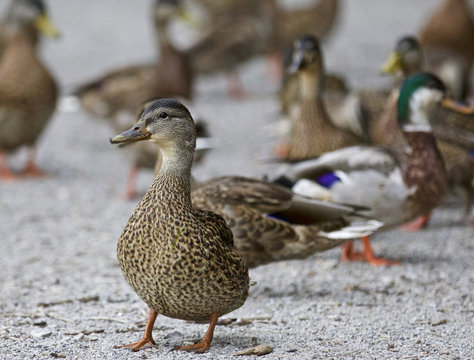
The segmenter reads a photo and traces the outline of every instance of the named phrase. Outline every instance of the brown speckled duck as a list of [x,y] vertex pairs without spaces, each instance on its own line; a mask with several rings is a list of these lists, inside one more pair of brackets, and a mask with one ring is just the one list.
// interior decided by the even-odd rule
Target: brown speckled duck
[[18,176],[10,170],[7,159],[7,153],[15,150],[22,146],[30,147],[24,173],[29,176],[39,176],[44,173],[35,165],[35,154],[34,147],[37,140],[54,112],[57,96],[57,86],[55,80],[39,58],[36,49],[40,32],[46,36],[55,37],[60,35],[48,19],[45,5],[42,1],[24,0],[12,1],[9,8],[2,36],[5,42],[3,52],[0,61],[0,179],[13,179]]
[[317,39],[311,36],[304,36],[294,42],[291,63],[288,69],[289,74],[296,73],[299,84],[299,96],[288,108],[291,127],[288,140],[277,148],[278,156],[284,160],[295,161],[313,158],[330,151],[361,143],[362,139],[349,130],[340,128],[335,125],[328,114],[323,98],[324,84],[324,69],[321,50]]
[[310,199],[296,194],[285,187],[265,181],[237,176],[224,176],[201,183],[192,193],[192,203],[197,208],[212,211],[222,216],[230,227],[234,235],[234,246],[250,268],[276,261],[305,258],[315,253],[330,249],[352,239],[371,234],[383,225],[376,221],[359,218],[355,221],[348,220],[347,216],[357,216],[357,209],[351,206]]
[[[189,100],[192,96],[193,74],[188,55],[175,48],[168,35],[168,26],[171,20],[182,14],[181,2],[177,0],[154,0],[153,15],[159,43],[160,58],[156,64],[131,66],[113,71],[100,78],[86,84],[77,89],[76,93],[84,110],[96,117],[109,119],[114,131],[121,132],[129,128],[134,123],[136,110],[142,103],[155,98],[165,98],[171,96],[182,97]],[[135,179],[139,168],[153,168],[157,158],[157,149],[153,144],[145,143],[138,143],[128,147],[127,152],[132,163],[125,196],[129,199],[136,194]]]
[[[439,79],[429,73],[419,73],[407,79],[402,87],[398,102],[398,121],[403,130],[403,136],[398,147],[384,148],[357,146],[351,147],[324,154],[319,159],[309,160],[285,167],[284,174],[292,183],[292,188],[296,193],[317,198],[330,194],[330,200],[343,203],[358,204],[372,209],[366,215],[384,223],[385,227],[396,226],[412,220],[421,215],[427,215],[439,204],[445,192],[447,185],[446,173],[441,155],[436,146],[436,141],[431,132],[429,113],[445,96],[445,88]],[[374,257],[369,238],[363,238],[364,254],[353,253],[351,241],[344,246],[343,259],[366,260],[377,265],[393,264],[393,261]]]
[[196,132],[194,122],[188,110],[180,103],[172,99],[162,99],[154,102],[144,111],[138,123],[129,130],[111,139],[112,143],[124,143],[143,140],[149,140],[159,146],[162,157],[161,167],[151,186],[129,220],[119,240],[117,251],[119,263],[125,278],[131,286],[150,308],[149,322],[142,340],[125,346],[137,350],[148,344],[155,344],[152,335],[153,324],[158,314],[180,319],[198,321],[210,321],[209,329],[200,343],[178,348],[184,350],[203,352],[209,349],[218,318],[242,306],[247,298],[249,285],[248,269],[233,247],[233,234],[222,217],[212,212],[195,209],[191,203],[191,168],[196,139]]

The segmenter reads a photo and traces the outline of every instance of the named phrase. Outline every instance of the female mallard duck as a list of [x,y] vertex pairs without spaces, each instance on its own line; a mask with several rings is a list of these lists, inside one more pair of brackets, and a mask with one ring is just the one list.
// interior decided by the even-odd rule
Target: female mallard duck
[[[193,74],[189,60],[188,55],[176,49],[169,38],[168,31],[168,25],[173,18],[182,14],[181,2],[177,0],[155,0],[153,12],[156,27],[159,38],[159,47],[160,55],[159,60],[156,64],[148,65],[140,65],[119,69],[80,87],[76,92],[84,109],[94,116],[109,119],[115,131],[120,132],[129,128],[135,120],[135,112],[139,105],[151,99],[178,96],[190,99],[192,95]],[[157,151],[154,145],[146,143],[134,144],[127,148],[133,164],[130,171],[126,194],[126,198],[132,198],[136,192],[135,179],[139,168],[153,168],[157,158]]]
[[292,56],[292,60],[288,70],[289,74],[296,73],[299,85],[299,91],[298,98],[288,108],[291,127],[288,141],[277,149],[281,158],[290,161],[297,161],[316,157],[326,152],[335,150],[344,147],[361,143],[362,139],[357,136],[352,132],[338,127],[333,123],[327,111],[323,98],[324,84],[324,69],[321,51],[318,40],[311,36],[305,36],[295,41]]
[[[350,147],[322,155],[320,158],[299,163],[285,168],[285,176],[294,183],[293,190],[298,193],[313,197],[330,196],[330,200],[343,203],[358,204],[370,208],[366,215],[384,223],[385,228],[405,223],[421,215],[426,215],[439,204],[446,190],[447,182],[443,161],[437,148],[435,139],[431,132],[429,113],[445,95],[445,88],[439,79],[429,73],[420,73],[407,79],[401,90],[398,102],[398,120],[403,132],[399,146],[392,148],[360,147]],[[364,258],[373,264],[384,265],[393,263],[384,259],[375,258],[371,249],[369,240],[367,236],[364,240]],[[344,248],[343,259],[360,259],[362,255],[353,253],[351,241]],[[315,183],[307,179],[317,179]]]
[[[239,1],[232,0],[220,1],[199,0],[208,14],[209,19],[208,24],[203,30],[200,38],[189,50],[193,63],[194,70],[199,73],[208,73],[218,71],[226,71],[229,75],[229,91],[232,95],[239,96],[243,94],[243,89],[235,70],[238,65],[256,56],[267,54],[278,60],[278,73],[281,65],[280,52],[283,48],[291,44],[292,40],[303,33],[309,33],[321,38],[326,35],[333,26],[338,8],[338,0],[323,0],[315,1],[314,5],[300,9],[284,10],[278,5],[276,0],[255,1],[251,0]],[[274,68],[271,72],[277,72]]]
[[425,50],[443,57],[458,57],[464,60],[465,63],[469,68],[474,60],[474,18],[472,4],[468,4],[467,0],[444,0],[441,5],[432,15],[422,29],[419,36],[421,44]]
[[355,222],[348,220],[348,216],[357,216],[357,208],[350,206],[315,200],[300,196],[280,185],[245,177],[227,176],[213,179],[198,185],[192,193],[192,202],[195,208],[212,211],[222,216],[230,227],[234,235],[234,246],[250,268],[276,261],[305,258],[315,253],[330,249],[352,239],[371,234],[383,224],[372,220],[359,220]]
[[149,321],[143,340],[124,346],[137,350],[148,344],[155,344],[152,335],[152,330],[157,314],[180,319],[197,321],[210,320],[210,326],[202,341],[196,345],[179,347],[180,349],[203,352],[209,348],[217,318],[242,306],[247,298],[249,285],[248,269],[233,247],[233,235],[223,218],[211,212],[195,209],[191,203],[191,168],[196,140],[196,129],[189,111],[180,103],[172,99],[162,99],[154,102],[144,111],[139,121],[133,128],[111,139],[112,143],[125,143],[149,139],[159,146],[162,157],[161,167],[151,186],[129,220],[118,242],[118,260],[126,280],[151,309]]
[[458,100],[464,99],[466,95],[469,79],[468,75],[470,64],[463,59],[447,53],[444,57],[437,54],[433,54],[433,51],[427,51],[414,36],[405,36],[398,40],[394,49],[390,54],[383,66],[382,72],[395,75],[395,83],[397,87],[405,78],[423,70],[431,72],[439,76],[448,88],[452,97]]
[[57,96],[57,87],[55,81],[38,56],[36,49],[40,32],[47,36],[58,37],[58,32],[48,19],[45,5],[42,1],[34,0],[20,0],[12,2],[8,10],[4,31],[2,35],[5,41],[3,53],[0,60],[0,179],[12,179],[16,177],[9,168],[7,158],[7,153],[25,145],[29,147],[29,152],[24,174],[31,176],[39,176],[43,172],[35,165],[35,155],[34,146],[39,136],[54,112]]
[[[464,221],[469,219],[471,208],[472,188],[471,183],[474,170],[474,162],[469,154],[470,147],[469,142],[459,143],[470,136],[464,130],[472,131],[474,127],[472,119],[472,108],[458,105],[446,97],[442,102],[438,103],[429,114],[429,119],[433,128],[433,132],[437,139],[437,145],[443,157],[447,171],[450,186],[465,204]],[[397,42],[395,49],[389,57],[384,67],[384,71],[394,73],[398,72],[403,76],[408,76],[421,71],[423,64],[423,52],[420,44],[415,37],[405,36]],[[374,129],[374,133],[386,133],[386,124],[378,124],[378,131]],[[389,120],[394,124],[395,118]],[[416,225],[411,229],[416,230]]]

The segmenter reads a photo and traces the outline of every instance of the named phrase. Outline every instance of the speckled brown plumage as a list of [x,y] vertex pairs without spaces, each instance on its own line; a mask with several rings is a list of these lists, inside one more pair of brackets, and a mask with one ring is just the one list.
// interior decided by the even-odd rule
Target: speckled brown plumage
[[[241,258],[233,249],[233,235],[223,218],[214,213],[193,208],[190,196],[190,173],[196,138],[196,129],[189,111],[180,103],[171,99],[162,99],[154,102],[145,110],[136,126],[111,140],[114,144],[149,139],[160,147],[163,158],[161,167],[151,186],[132,214],[118,242],[117,253],[119,263],[125,278],[136,292],[155,313],[179,319],[199,321],[211,319],[211,336],[206,335],[198,351],[205,351],[209,347],[216,318],[242,306],[247,298],[249,285],[248,270]],[[144,337],[145,342],[153,342],[151,332]],[[133,350],[138,350],[143,344],[138,343]]]
[[248,278],[246,269],[237,254],[233,250],[233,237],[231,231],[221,217],[208,211],[196,210],[191,206],[189,179],[185,180],[162,173],[156,178],[130,219],[118,243],[117,254],[121,268],[127,281],[148,306],[163,315],[175,318],[198,321],[207,320],[213,312],[223,315],[243,305],[247,296]]
[[[195,207],[212,211],[221,215],[233,231],[235,248],[250,268],[275,261],[306,258],[312,254],[338,246],[352,237],[346,235],[351,231],[347,227],[351,223],[344,217],[355,212],[352,207],[333,204],[328,202],[317,202],[297,196],[294,192],[277,184],[250,178],[231,176],[226,176],[213,179],[200,184],[198,188],[192,192],[192,202]],[[368,223],[361,224],[360,231],[366,234],[375,231],[378,227]],[[329,232],[338,231],[346,227],[344,235],[333,237],[329,236]],[[359,236],[354,232],[353,237]]]

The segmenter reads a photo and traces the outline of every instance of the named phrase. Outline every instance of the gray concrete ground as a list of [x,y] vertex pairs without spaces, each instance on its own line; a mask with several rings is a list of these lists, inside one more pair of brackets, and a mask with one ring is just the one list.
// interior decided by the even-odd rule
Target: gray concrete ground
[[[259,344],[267,344],[275,348],[268,359],[467,359],[473,357],[473,229],[459,224],[462,209],[452,198],[435,211],[430,228],[418,233],[407,233],[397,230],[376,234],[375,252],[404,261],[400,267],[378,268],[358,263],[351,264],[339,263],[339,249],[314,256],[306,260],[275,263],[252,270],[251,277],[258,282],[245,305],[224,319],[238,319],[217,327],[212,347],[207,354],[197,355],[173,351],[174,346],[198,341],[208,326],[159,317],[153,331],[159,347],[134,353],[112,346],[138,340],[144,330],[147,309],[123,279],[115,257],[116,241],[138,200],[126,202],[122,198],[128,166],[119,150],[108,144],[108,137],[114,134],[107,125],[78,111],[71,113],[57,112],[39,144],[39,164],[51,174],[45,179],[0,184],[0,231],[2,235],[0,257],[0,359],[153,359],[224,359],[241,350]],[[89,78],[115,66],[151,60],[154,55],[148,11],[150,1],[101,0],[93,2],[50,0],[51,14],[64,34],[59,43],[44,43],[44,58],[66,90]],[[277,116],[276,85],[265,80],[264,60],[258,59],[240,68],[249,96],[238,103],[227,97],[224,76],[220,75],[198,79],[195,110],[207,119],[219,146],[194,173],[201,179],[224,174],[259,176],[270,169],[258,161],[268,157],[273,141],[267,131]],[[354,87],[388,84],[378,73],[378,68],[397,37],[420,28],[427,12],[437,4],[433,1],[364,1],[343,1],[339,27],[325,46],[327,67],[344,73]],[[139,188],[144,192],[152,179],[151,171],[140,175]],[[15,168],[20,168],[25,158],[21,150],[13,159]]]

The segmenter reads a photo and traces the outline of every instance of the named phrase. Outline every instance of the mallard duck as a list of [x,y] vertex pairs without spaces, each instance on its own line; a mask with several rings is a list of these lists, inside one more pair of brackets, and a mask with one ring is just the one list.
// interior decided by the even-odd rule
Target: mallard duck
[[[385,148],[363,146],[349,147],[325,154],[317,159],[309,160],[285,167],[284,175],[293,185],[293,191],[300,194],[318,198],[322,196],[336,202],[358,204],[370,208],[366,215],[384,223],[385,228],[402,224],[412,220],[418,216],[429,214],[440,202],[446,190],[447,184],[446,173],[442,158],[436,146],[436,140],[431,132],[429,113],[445,96],[445,87],[439,79],[428,73],[419,73],[409,78],[404,82],[398,101],[398,121],[403,130],[403,136],[399,138],[399,147]],[[368,237],[364,239],[364,251],[363,258],[376,265],[385,265],[394,263],[386,259],[376,258],[370,246],[370,241]],[[343,259],[359,259],[363,256],[352,251],[352,241],[344,246]]]
[[[189,50],[195,71],[199,73],[209,73],[217,71],[226,71],[229,76],[228,88],[231,95],[241,96],[244,92],[236,71],[238,65],[254,57],[267,54],[277,63],[276,69],[281,68],[281,57],[280,53],[284,47],[289,46],[295,37],[305,33],[309,33],[321,38],[326,35],[333,26],[338,8],[338,0],[323,0],[315,1],[314,5],[299,9],[287,10],[278,5],[276,0],[255,1],[251,0],[239,1],[230,0],[224,1],[215,1],[199,0],[206,10],[209,19],[208,24],[202,31],[202,35]],[[270,70],[276,73],[275,69]]]
[[271,262],[292,259],[300,259],[337,246],[349,240],[370,234],[377,230],[382,224],[376,221],[359,218],[355,221],[348,220],[347,216],[357,216],[358,209],[351,206],[310,199],[296,194],[283,186],[260,180],[236,176],[224,176],[200,183],[192,193],[192,202],[195,208],[212,211],[222,216],[230,227],[234,235],[234,246],[250,268]]
[[196,140],[196,129],[189,111],[178,101],[171,99],[162,99],[154,102],[144,111],[138,123],[129,130],[112,138],[110,142],[120,144],[136,141],[149,140],[158,146],[162,155],[161,167],[151,186],[129,220],[118,242],[117,254],[119,263],[125,278],[131,286],[150,308],[150,317],[144,337],[140,341],[123,346],[138,350],[148,343],[154,345],[152,330],[157,314],[180,319],[199,321],[210,320],[210,327],[200,343],[178,348],[184,350],[203,352],[209,349],[218,318],[242,306],[247,298],[249,286],[248,268],[233,248],[233,234],[222,217],[212,212],[195,209],[191,203],[191,168]]
[[[469,135],[462,132],[474,128],[472,117],[472,109],[468,107],[459,105],[446,97],[442,102],[436,105],[430,113],[429,119],[433,128],[433,132],[438,140],[437,144],[443,156],[447,171],[450,186],[464,203],[465,207],[465,221],[470,217],[472,189],[471,183],[474,167],[473,157],[469,156]],[[384,71],[392,73],[400,72],[399,76],[408,76],[421,71],[423,64],[423,52],[421,46],[414,36],[405,36],[397,42],[395,49],[389,57],[384,67]],[[395,119],[393,115],[386,123],[380,124],[375,132],[387,134],[386,127],[395,124]],[[395,112],[396,105],[393,101],[392,112]],[[464,145],[460,143],[463,139],[468,141]],[[411,230],[418,230],[416,224]],[[393,93],[399,93],[395,89]]]
[[458,100],[464,99],[466,95],[468,83],[468,76],[470,64],[464,59],[458,56],[446,53],[440,54],[433,51],[429,51],[422,46],[415,36],[405,36],[398,40],[393,51],[389,55],[383,66],[382,71],[394,75],[396,88],[407,77],[423,70],[435,73],[445,83],[449,90],[452,97]]
[[4,27],[3,37],[5,42],[3,54],[0,60],[0,179],[13,179],[17,177],[9,168],[7,158],[7,153],[15,150],[24,145],[30,148],[24,172],[27,176],[39,176],[44,173],[35,165],[35,143],[54,112],[57,96],[57,86],[55,80],[39,58],[36,49],[40,32],[47,36],[56,37],[60,34],[49,21],[45,5],[42,1],[20,0],[11,2]]
[[358,137],[352,132],[336,127],[327,112],[323,98],[324,84],[324,69],[321,50],[317,39],[311,36],[304,36],[295,42],[292,54],[292,61],[288,69],[289,74],[296,73],[299,84],[299,92],[297,100],[292,103],[288,108],[291,127],[288,141],[277,150],[282,159],[290,161],[297,161],[316,157],[326,152],[335,150],[344,147],[361,143],[362,139]]
[[421,30],[419,36],[421,44],[425,50],[432,52],[443,53],[449,53],[449,56],[458,56],[464,59],[467,65],[471,66],[474,56],[474,17],[472,7],[466,0],[444,0],[441,4],[431,16]]
[[[352,133],[363,143],[371,143],[375,140],[372,137],[378,138],[379,133],[373,129],[373,123],[378,124],[379,120],[386,111],[386,105],[390,95],[388,91],[376,89],[351,90],[344,80],[339,76],[332,74],[324,74],[324,78],[322,81],[320,76],[314,78],[315,83],[320,89],[315,97],[321,98],[327,113],[328,119],[338,128]],[[282,85],[280,89],[279,94],[281,109],[284,118],[288,118],[291,107],[298,107],[301,100],[301,92],[302,88],[299,83],[298,76],[292,68],[292,59],[297,43],[302,40],[297,40],[293,50],[285,59]],[[317,42],[317,38],[313,39]]]
[[[79,99],[84,110],[96,117],[109,119],[115,131],[120,132],[129,128],[134,122],[136,109],[144,102],[157,98],[163,98],[171,96],[179,96],[189,100],[192,96],[193,72],[190,65],[188,55],[175,48],[168,35],[168,25],[172,19],[183,14],[180,0],[156,0],[153,9],[153,14],[158,35],[160,56],[157,64],[132,66],[113,71],[100,78],[79,87],[75,92]],[[130,199],[136,193],[135,178],[140,168],[153,168],[157,158],[157,150],[153,144],[141,143],[127,147],[132,162],[125,196]]]

